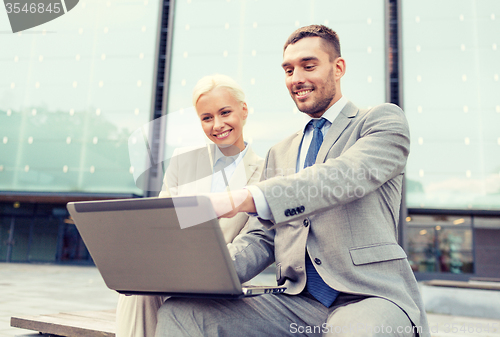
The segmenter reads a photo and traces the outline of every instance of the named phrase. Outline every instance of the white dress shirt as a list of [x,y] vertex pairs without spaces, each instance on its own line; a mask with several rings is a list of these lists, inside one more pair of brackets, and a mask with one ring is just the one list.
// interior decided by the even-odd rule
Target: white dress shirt
[[233,156],[225,156],[220,150],[218,146],[215,146],[215,150],[211,188],[211,193],[224,192],[227,186],[237,167],[242,160],[246,153],[248,148],[246,141],[245,143],[245,149],[239,153]]

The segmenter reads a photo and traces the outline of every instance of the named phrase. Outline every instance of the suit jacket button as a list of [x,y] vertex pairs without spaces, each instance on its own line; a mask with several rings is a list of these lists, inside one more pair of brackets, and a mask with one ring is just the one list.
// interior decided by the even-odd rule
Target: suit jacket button
[[319,258],[315,258],[314,261],[317,265],[321,265],[322,262],[321,261]]
[[309,225],[309,220],[307,219],[306,218],[303,222],[304,227],[308,227]]
[[290,209],[286,209],[284,214],[286,215],[284,216],[290,216]]
[[294,216],[295,215],[297,214],[295,209],[291,209],[290,211],[290,215]]

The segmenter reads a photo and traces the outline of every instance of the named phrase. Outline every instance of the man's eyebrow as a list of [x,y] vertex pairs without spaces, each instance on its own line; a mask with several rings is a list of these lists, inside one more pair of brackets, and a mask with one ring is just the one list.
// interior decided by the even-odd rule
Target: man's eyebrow
[[314,56],[308,56],[310,57],[306,57],[302,58],[300,62],[316,61],[320,59],[319,58]]
[[[305,57],[301,58],[299,62],[301,63],[311,61],[315,61],[319,60],[319,58],[314,56],[307,56],[309,57]],[[282,64],[283,69],[284,68],[288,66],[290,66],[290,62],[285,62],[283,63]]]

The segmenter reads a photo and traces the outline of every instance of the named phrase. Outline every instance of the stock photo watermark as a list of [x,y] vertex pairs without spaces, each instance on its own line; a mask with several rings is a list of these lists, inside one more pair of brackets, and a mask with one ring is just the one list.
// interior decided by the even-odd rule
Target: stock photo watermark
[[[295,182],[291,184],[276,185],[268,190],[264,191],[265,195],[269,194],[276,198],[284,197],[298,199],[302,201],[310,201],[317,198],[333,198],[338,199],[345,198],[350,199],[363,198],[367,193],[367,186],[371,185],[371,182],[377,181],[379,177],[379,173],[376,168],[370,169],[359,168],[357,169],[348,168],[344,170],[335,167],[331,167],[327,165],[307,169],[296,175],[294,170],[285,170],[279,169],[275,170],[269,169],[265,170],[265,175],[267,178],[278,177],[295,180]],[[300,181],[305,181],[309,183],[301,184]]]
[[418,326],[397,326],[395,327],[387,325],[372,325],[360,323],[356,324],[340,325],[334,325],[326,323],[317,326],[301,325],[292,322],[289,327],[290,334],[302,334],[321,333],[325,334],[329,333],[342,334],[351,334],[355,333],[359,334],[374,333],[390,334],[397,333],[422,333],[422,327]]
[[20,32],[43,24],[53,20],[65,14],[74,8],[78,4],[79,0],[3,0],[13,33]]

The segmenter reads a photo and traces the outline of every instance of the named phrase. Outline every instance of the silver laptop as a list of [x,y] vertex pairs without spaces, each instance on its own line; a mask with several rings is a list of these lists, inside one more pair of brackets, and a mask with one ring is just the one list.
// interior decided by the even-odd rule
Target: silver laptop
[[[196,297],[237,298],[267,293],[283,293],[286,288],[282,286],[257,286],[243,287],[237,275],[217,219],[210,201],[205,195],[194,197],[148,198],[82,202],[69,202],[67,207],[99,271],[108,287],[122,294],[134,294]],[[204,222],[195,225],[183,223],[182,230],[178,218]]]

